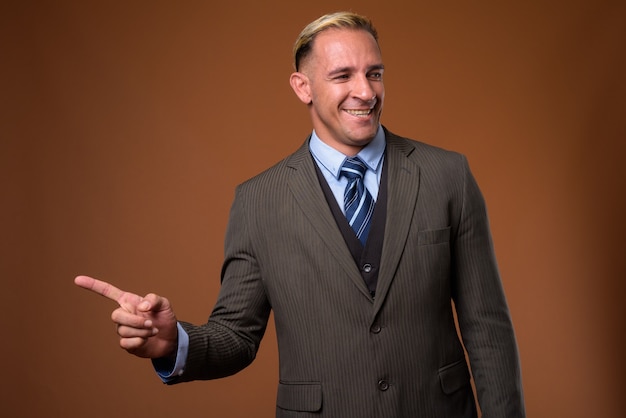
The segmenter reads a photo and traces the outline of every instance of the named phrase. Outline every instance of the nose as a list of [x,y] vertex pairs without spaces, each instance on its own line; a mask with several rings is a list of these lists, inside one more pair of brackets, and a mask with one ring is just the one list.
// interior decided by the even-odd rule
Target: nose
[[353,88],[353,95],[363,101],[368,102],[372,100],[376,97],[376,93],[373,88],[371,82],[366,75],[355,78],[355,84]]

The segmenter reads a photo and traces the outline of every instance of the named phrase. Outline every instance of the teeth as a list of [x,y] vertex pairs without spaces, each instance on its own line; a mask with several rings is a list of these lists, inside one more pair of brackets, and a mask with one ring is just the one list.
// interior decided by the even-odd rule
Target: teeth
[[366,109],[368,110],[346,110],[346,112],[352,115],[357,116],[366,116],[370,114],[371,113],[371,109]]

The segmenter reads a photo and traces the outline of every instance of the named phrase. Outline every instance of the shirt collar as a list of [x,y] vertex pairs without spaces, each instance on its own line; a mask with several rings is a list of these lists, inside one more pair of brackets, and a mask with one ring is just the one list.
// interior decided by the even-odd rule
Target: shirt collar
[[[341,167],[347,156],[326,144],[318,136],[314,130],[310,139],[309,145],[311,152],[316,160],[328,170],[335,178],[339,178]],[[385,138],[384,131],[380,125],[374,139],[360,151],[357,155],[367,166],[371,170],[377,173],[380,167],[385,148]]]

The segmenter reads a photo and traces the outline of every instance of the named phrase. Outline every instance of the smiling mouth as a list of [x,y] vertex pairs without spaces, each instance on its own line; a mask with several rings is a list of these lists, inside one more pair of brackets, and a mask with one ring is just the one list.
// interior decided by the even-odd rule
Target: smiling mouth
[[373,109],[358,110],[352,109],[345,109],[345,112],[351,115],[359,117],[365,117],[369,116],[372,112]]

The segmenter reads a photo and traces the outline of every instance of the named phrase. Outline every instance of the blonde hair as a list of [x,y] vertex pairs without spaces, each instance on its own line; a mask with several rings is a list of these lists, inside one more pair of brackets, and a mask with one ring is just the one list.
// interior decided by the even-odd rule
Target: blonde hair
[[310,53],[312,49],[315,37],[320,33],[328,29],[347,29],[364,30],[371,34],[378,43],[378,36],[377,32],[369,18],[350,12],[337,12],[322,16],[309,24],[302,30],[295,43],[293,49],[294,64],[296,71],[299,71],[300,64]]

